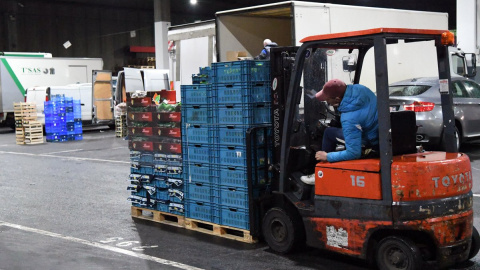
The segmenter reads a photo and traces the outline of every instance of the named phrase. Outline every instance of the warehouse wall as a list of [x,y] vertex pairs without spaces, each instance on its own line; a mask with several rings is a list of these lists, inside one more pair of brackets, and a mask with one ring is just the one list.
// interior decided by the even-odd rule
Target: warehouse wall
[[[104,62],[104,69],[114,70],[128,64],[129,58],[136,57],[148,57],[144,55],[136,55],[128,52],[128,46],[154,46],[154,24],[153,9],[139,9],[117,8],[110,6],[62,3],[62,1],[2,0],[0,4],[0,51],[31,52],[47,52],[52,53],[54,57],[89,57],[102,58]],[[73,44],[66,50],[63,45],[67,40]],[[131,37],[131,31],[135,31],[135,37]]]

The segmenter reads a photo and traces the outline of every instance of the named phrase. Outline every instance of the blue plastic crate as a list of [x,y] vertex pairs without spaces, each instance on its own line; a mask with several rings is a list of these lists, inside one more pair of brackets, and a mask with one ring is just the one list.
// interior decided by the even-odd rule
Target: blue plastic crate
[[[139,196],[142,197],[147,198],[147,190],[142,188],[139,188],[141,189],[136,192],[131,192],[131,194],[135,196]],[[150,196],[153,197],[155,196]]]
[[206,105],[210,104],[211,96],[211,85],[209,84],[197,84],[195,85],[182,85],[181,88],[181,96],[182,106],[191,105]]
[[[247,168],[238,166],[215,166],[214,170],[216,175],[211,175],[217,185],[235,187],[244,188],[248,188],[248,179]],[[269,170],[264,167],[260,168],[256,171],[252,171],[252,186],[255,186],[265,184],[266,180],[265,174]],[[215,176],[218,175],[218,177]]]
[[131,173],[138,174],[145,174],[152,175],[154,174],[154,170],[153,167],[149,166],[141,166],[137,168],[135,168],[131,167]]
[[253,104],[220,105],[217,107],[218,113],[213,113],[217,118],[217,124],[229,124],[233,125],[237,124],[242,125],[247,125],[260,124],[271,123],[271,106],[267,103],[257,103]]
[[[224,166],[238,166],[247,167],[247,154],[246,147],[238,146],[230,146],[228,147],[220,146],[217,151],[218,151],[218,158],[216,158],[216,164]],[[252,164],[253,164],[259,167],[264,166],[267,162],[267,158],[270,158],[265,156],[265,151],[263,148],[259,148],[254,150],[258,151],[257,152],[256,160],[252,159]],[[267,156],[269,153],[267,151]]]
[[219,189],[217,186],[213,186],[208,184],[197,182],[186,182],[185,185],[186,186],[185,193],[185,198],[190,200],[194,200],[204,202],[218,204],[219,202]]
[[168,189],[158,189],[155,194],[155,199],[163,201],[169,201],[169,194]]
[[216,129],[213,125],[187,124],[182,124],[182,142],[189,144],[211,144],[215,143],[217,137],[216,134]]
[[[246,146],[247,142],[246,139],[247,137],[246,132],[252,126],[234,125],[223,125],[218,127],[218,142],[220,145],[231,146]],[[255,141],[258,146],[263,146],[266,141],[265,132],[264,128],[256,131],[255,137]],[[269,131],[266,135],[268,136]],[[253,146],[253,141],[252,144]]]
[[131,161],[133,161],[146,164],[153,164],[154,160],[154,156],[153,153],[131,150],[130,153],[130,157]]
[[183,188],[177,189],[179,188],[170,188],[168,189],[169,201],[171,202],[175,202],[179,203],[184,201],[185,197],[185,196]]
[[186,200],[185,205],[185,217],[205,221],[217,224],[221,223],[220,222],[220,209],[217,205],[209,203],[199,201],[191,200]]
[[245,82],[270,81],[270,68],[269,61],[242,60],[244,61],[222,62],[212,63],[212,68],[214,71],[214,79],[215,83]]
[[176,203],[170,202],[169,205],[169,212],[173,214],[184,216],[185,215],[185,211],[184,204],[182,203]]
[[205,76],[201,75],[193,74],[192,77],[192,84],[210,84],[212,82],[212,78],[210,77]]
[[248,193],[247,189],[243,188],[233,187],[225,187],[221,186],[220,189],[220,205],[223,207],[231,207],[238,208],[249,209],[249,200]]
[[216,121],[216,115],[212,107],[208,105],[183,105],[181,114],[182,118],[182,123],[197,124],[208,124],[215,123]]
[[155,206],[155,210],[163,212],[169,212],[169,202],[167,201],[157,200]]
[[213,180],[210,176],[212,167],[208,164],[185,162],[184,165],[184,178],[185,182],[197,182],[209,184],[212,184],[212,180]]
[[212,101],[215,104],[238,104],[236,103],[246,104],[262,102],[271,102],[271,97],[270,84],[267,82],[259,82],[255,83],[249,82],[244,82],[242,83],[218,84],[214,86],[212,93]]
[[160,189],[167,189],[169,186],[167,181],[168,177],[166,176],[154,176],[151,182],[152,185]]
[[212,146],[204,144],[188,144],[184,143],[183,146],[183,158],[184,162],[197,163],[203,163],[205,164],[214,163],[216,153]]
[[213,72],[212,68],[207,66],[208,67],[200,67],[199,70],[199,75],[207,76],[209,77],[213,76]]
[[229,207],[221,207],[221,220],[220,224],[237,228],[248,230],[250,229],[250,224],[249,211],[244,209]]

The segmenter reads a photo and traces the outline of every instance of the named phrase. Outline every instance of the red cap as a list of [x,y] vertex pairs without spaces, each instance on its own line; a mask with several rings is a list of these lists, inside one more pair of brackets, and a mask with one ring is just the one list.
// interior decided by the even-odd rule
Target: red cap
[[328,98],[342,97],[344,95],[346,88],[346,84],[342,81],[338,79],[332,79],[325,84],[322,90],[317,93],[316,94],[316,98],[320,101],[324,101]]

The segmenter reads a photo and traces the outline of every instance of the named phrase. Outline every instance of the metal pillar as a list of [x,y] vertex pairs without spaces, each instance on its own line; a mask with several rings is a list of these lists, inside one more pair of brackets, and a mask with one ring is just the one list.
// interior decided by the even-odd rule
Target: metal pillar
[[155,23],[154,27],[155,33],[155,45],[156,69],[169,69],[168,41],[168,29],[171,24],[170,9],[170,0],[154,0],[154,19]]

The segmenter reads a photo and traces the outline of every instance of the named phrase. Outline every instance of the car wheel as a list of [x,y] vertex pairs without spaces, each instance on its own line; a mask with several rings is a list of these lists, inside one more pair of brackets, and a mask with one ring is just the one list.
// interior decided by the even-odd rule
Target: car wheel
[[420,250],[413,241],[408,238],[397,236],[389,236],[379,242],[378,247],[376,250],[376,260],[378,268],[384,270],[410,270],[421,269],[423,262]]
[[291,215],[281,208],[276,207],[269,210],[265,215],[263,219],[262,228],[263,235],[268,245],[277,253],[286,254],[292,251],[304,243],[303,225],[300,220]]
[[[459,151],[462,143],[462,136],[457,126],[455,126],[454,134],[455,138],[455,143],[457,147],[457,151]],[[446,150],[446,144],[444,135],[443,133],[441,142],[440,147],[441,150]]]
[[462,139],[461,138],[461,133],[460,133],[458,128],[456,126],[455,128],[455,140],[457,147],[457,151],[459,151],[461,146]]

